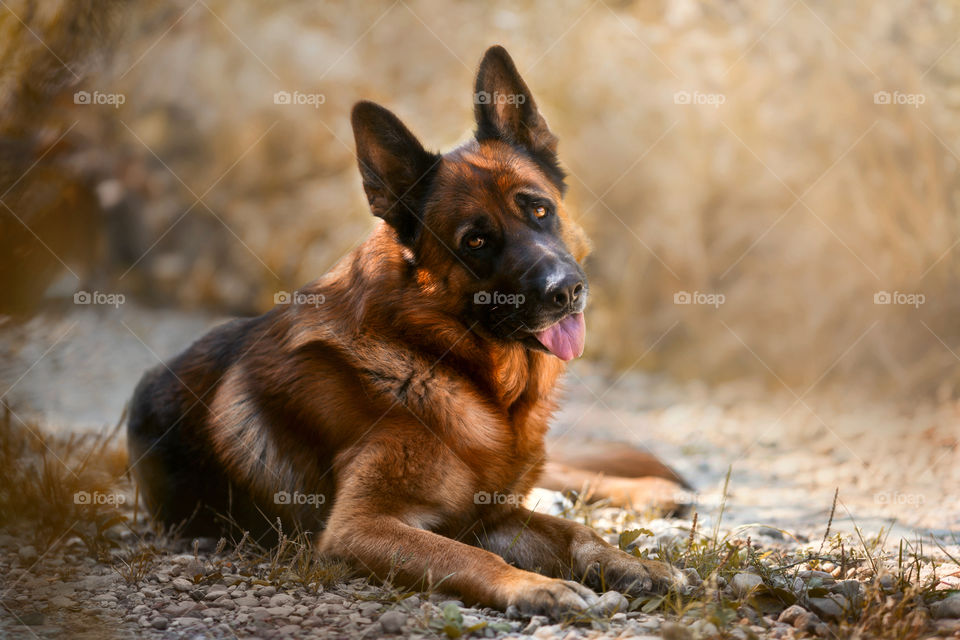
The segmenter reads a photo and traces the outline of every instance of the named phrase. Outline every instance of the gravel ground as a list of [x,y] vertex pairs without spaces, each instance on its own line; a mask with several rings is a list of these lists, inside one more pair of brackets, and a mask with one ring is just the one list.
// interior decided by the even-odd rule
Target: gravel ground
[[[822,549],[826,529],[872,551],[874,562],[799,564],[776,578],[748,569],[714,585],[717,600],[738,600],[733,621],[719,625],[700,611],[666,611],[608,593],[603,611],[575,625],[554,625],[543,619],[513,620],[496,611],[466,608],[446,595],[410,594],[357,579],[305,586],[294,571],[278,574],[265,563],[245,563],[212,541],[171,543],[156,538],[142,521],[106,532],[114,547],[98,562],[80,538],[65,538],[44,554],[27,545],[27,531],[0,534],[0,635],[11,637],[456,637],[468,633],[474,637],[637,638],[761,637],[784,638],[799,635],[841,636],[823,623],[843,618],[843,607],[858,605],[873,588],[895,601],[903,596],[896,585],[883,583],[883,567],[895,569],[901,539],[924,548],[920,579],[936,574],[936,590],[960,589],[960,568],[949,557],[960,558],[960,470],[958,404],[952,400],[906,407],[824,387],[807,391],[742,383],[710,387],[695,383],[682,384],[642,372],[613,373],[586,361],[576,363],[567,379],[567,398],[556,421],[553,438],[597,437],[645,445],[669,461],[698,489],[689,518],[656,518],[616,509],[583,506],[552,492],[538,492],[532,499],[539,509],[587,521],[615,544],[623,530],[646,529],[632,545],[651,554],[666,553],[687,538],[696,512],[700,532],[712,530],[723,512],[717,535],[749,543],[759,556],[798,557]],[[115,424],[140,371],[181,348],[214,320],[206,317],[148,311],[129,306],[117,310],[87,309],[63,317],[39,316],[26,325],[0,325],[0,384],[17,415],[55,432],[80,432]],[[932,620],[925,634],[960,635],[960,595],[926,607],[922,615]],[[743,604],[759,583],[793,592],[796,605],[771,613]],[[147,544],[158,553],[139,566],[130,551]],[[729,470],[728,496],[721,510],[724,483]]]
[[[77,575],[73,580],[52,580],[25,574],[15,566],[25,564],[12,550],[17,541],[4,538],[4,571],[26,595],[9,598],[27,627],[5,619],[3,631],[14,637],[62,637],[87,630],[100,636],[169,638],[200,635],[211,637],[257,636],[262,637],[376,637],[401,635],[409,637],[435,636],[448,623],[463,629],[482,627],[473,633],[477,638],[510,635],[566,636],[559,625],[550,626],[546,619],[512,620],[491,609],[472,609],[446,595],[413,594],[396,603],[396,594],[357,578],[316,593],[292,585],[278,589],[275,585],[262,586],[242,576],[227,574],[200,585],[192,578],[212,566],[205,555],[181,554],[169,556],[138,585],[130,585],[117,572],[79,557],[84,552],[68,544],[64,553],[45,560],[44,565],[55,571],[69,565]],[[641,613],[614,614],[607,630],[596,628],[596,636],[606,633],[609,638],[626,630],[639,635],[657,630],[662,624],[661,618]],[[576,629],[579,636],[588,631],[589,627]],[[452,608],[457,615],[443,615]]]
[[[710,617],[693,611],[687,616],[645,612],[615,592],[604,594],[601,611],[577,624],[554,624],[544,618],[510,619],[496,610],[470,608],[444,594],[414,594],[376,585],[362,579],[339,581],[334,586],[305,588],[293,570],[266,581],[268,562],[253,567],[231,560],[231,553],[215,553],[213,541],[201,541],[197,550],[160,553],[142,575],[132,575],[121,562],[96,562],[79,538],[69,539],[42,557],[19,536],[3,535],[0,540],[4,614],[0,620],[0,635],[13,638],[106,637],[194,638],[215,637],[311,638],[458,637],[468,633],[474,637],[601,638],[665,638],[688,639],[718,637],[718,629]],[[801,603],[767,615],[746,605],[736,608],[738,619],[727,625],[728,638],[842,637],[823,623],[843,618],[843,610],[863,599],[872,582],[872,570],[862,566],[841,574],[841,567],[826,564],[818,571],[799,566],[793,579],[783,580],[783,587],[799,595]],[[953,596],[930,608],[929,614],[935,617],[930,633],[960,636],[960,596]],[[753,572],[738,573],[719,590],[726,599],[744,596],[763,582],[761,577]],[[773,531],[754,531],[753,544],[765,550],[801,547]],[[670,543],[671,529],[683,523],[659,520],[646,523],[653,533],[647,547]],[[944,589],[960,587],[960,565],[943,564],[937,568]],[[151,538],[145,527],[116,536],[119,550],[133,546],[135,537]],[[604,531],[612,522],[602,516],[592,523]],[[897,598],[896,586],[879,581],[892,598]],[[926,565],[924,577],[934,569]]]

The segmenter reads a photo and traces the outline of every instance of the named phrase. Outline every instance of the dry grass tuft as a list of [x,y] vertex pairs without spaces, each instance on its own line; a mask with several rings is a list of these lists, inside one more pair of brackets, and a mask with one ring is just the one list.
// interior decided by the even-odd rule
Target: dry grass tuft
[[22,422],[5,403],[0,418],[0,528],[22,531],[38,549],[45,550],[69,536],[79,536],[94,557],[104,557],[109,549],[116,546],[117,540],[106,534],[115,526],[127,520],[121,509],[130,497],[117,488],[122,485],[126,462],[126,452],[116,443],[119,426],[110,433],[73,434],[63,437],[51,437],[39,427]]

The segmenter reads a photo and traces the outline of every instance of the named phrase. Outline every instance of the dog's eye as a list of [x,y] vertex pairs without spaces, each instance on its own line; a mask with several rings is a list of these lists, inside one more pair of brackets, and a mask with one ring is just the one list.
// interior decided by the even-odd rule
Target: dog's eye
[[534,214],[536,218],[541,219],[545,218],[549,212],[548,208],[543,205],[537,205],[534,209]]
[[480,235],[475,235],[467,238],[464,244],[470,249],[476,250],[481,248],[486,245],[486,240],[484,236]]

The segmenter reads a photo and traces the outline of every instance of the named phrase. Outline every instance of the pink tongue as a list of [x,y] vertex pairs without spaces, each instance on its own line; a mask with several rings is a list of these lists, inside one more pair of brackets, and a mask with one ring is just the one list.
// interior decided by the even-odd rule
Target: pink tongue
[[536,338],[552,353],[564,361],[571,360],[582,355],[585,341],[585,321],[582,313],[577,313],[568,316],[547,329],[536,333]]

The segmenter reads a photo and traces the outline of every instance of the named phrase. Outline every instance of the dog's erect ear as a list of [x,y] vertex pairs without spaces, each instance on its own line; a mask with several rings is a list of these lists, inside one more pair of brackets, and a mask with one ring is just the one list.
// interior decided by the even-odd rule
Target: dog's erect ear
[[478,141],[494,139],[525,148],[537,158],[556,166],[557,137],[549,130],[544,119],[540,114],[530,91],[518,72],[508,52],[502,46],[493,46],[487,50],[480,64],[476,80],[474,98],[477,128],[476,137]]
[[392,112],[372,102],[362,101],[354,106],[351,116],[361,177],[372,213],[383,219],[394,228],[400,241],[409,246],[413,245],[420,231],[421,208],[434,171],[441,157],[426,151],[416,138]]

